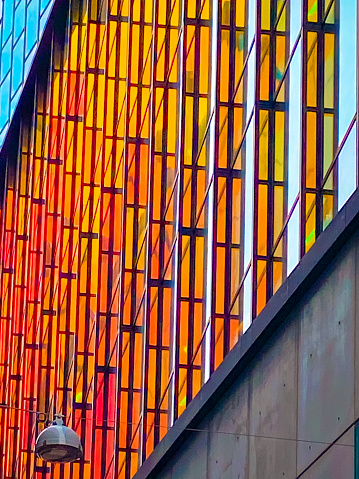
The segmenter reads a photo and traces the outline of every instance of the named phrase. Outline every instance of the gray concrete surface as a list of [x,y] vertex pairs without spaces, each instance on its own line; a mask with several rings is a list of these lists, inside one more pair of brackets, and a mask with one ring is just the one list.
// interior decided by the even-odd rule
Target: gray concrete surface
[[[318,455],[352,423],[359,413],[359,381],[359,351],[356,346],[359,342],[359,279],[359,235],[355,234],[281,326],[249,365],[199,426],[200,432],[194,432],[169,461],[158,475],[158,479],[294,479],[304,471]],[[353,435],[351,430],[303,475],[300,479],[353,479],[354,456]]]

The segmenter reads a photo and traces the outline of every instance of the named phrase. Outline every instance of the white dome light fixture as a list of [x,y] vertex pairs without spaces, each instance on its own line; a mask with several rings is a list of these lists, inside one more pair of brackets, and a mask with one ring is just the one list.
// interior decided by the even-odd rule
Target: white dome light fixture
[[56,463],[67,463],[75,461],[81,458],[83,454],[83,450],[79,436],[70,428],[64,425],[61,414],[55,414],[55,419],[52,425],[46,428],[41,432],[36,441],[35,450],[37,456],[47,462]]

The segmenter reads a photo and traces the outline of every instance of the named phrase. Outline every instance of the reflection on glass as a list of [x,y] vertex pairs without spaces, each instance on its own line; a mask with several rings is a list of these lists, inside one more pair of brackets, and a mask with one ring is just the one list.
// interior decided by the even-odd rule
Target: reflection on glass
[[357,92],[356,87],[357,57],[357,23],[356,19],[357,13],[357,0],[345,0],[339,2],[339,16],[340,20],[339,25],[339,144],[343,138],[356,110],[356,96]]
[[290,80],[289,103],[289,131],[288,176],[288,207],[291,208],[295,199],[299,192],[300,182],[300,165],[301,143],[301,96],[300,92],[301,78],[301,55],[302,45],[300,41],[290,64]]
[[355,124],[344,144],[338,159],[338,211],[342,207],[351,195],[356,190],[357,162],[356,137],[357,125]]

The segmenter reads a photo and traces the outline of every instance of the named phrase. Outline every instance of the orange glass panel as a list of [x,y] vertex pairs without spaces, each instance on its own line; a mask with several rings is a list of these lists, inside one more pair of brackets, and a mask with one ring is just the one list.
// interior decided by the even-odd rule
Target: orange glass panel
[[267,266],[267,261],[258,261],[257,266],[257,316],[261,312],[265,305],[267,301],[267,287],[266,283],[267,279],[267,274],[266,270]]
[[195,263],[196,267],[195,272],[195,298],[203,298],[204,269],[204,237],[196,237],[195,259]]
[[216,313],[223,314],[224,312],[225,290],[225,261],[226,249],[223,247],[217,247],[216,252],[216,263],[217,267],[216,274]]
[[269,80],[270,58],[270,35],[261,35],[261,45],[260,68],[260,100],[269,100]]
[[260,184],[258,187],[258,245],[257,250],[259,255],[267,255],[267,225],[268,217],[267,219],[268,202],[267,193],[268,189],[267,185]]
[[269,162],[268,153],[268,147],[269,125],[269,114],[267,110],[260,110],[259,115],[259,155],[258,153],[259,161],[259,171],[258,176],[260,180],[268,180],[268,160]]
[[316,144],[317,139],[316,112],[307,112],[307,127],[306,162],[306,186],[316,188],[316,165],[317,160],[316,151],[317,151]]
[[226,199],[227,195],[226,188],[226,179],[222,177],[218,177],[218,183],[217,216],[217,242],[225,243],[226,239]]
[[[222,30],[221,47],[221,54],[220,59],[221,63],[220,74],[220,101],[224,102],[228,101],[229,79],[229,58],[230,36],[230,30]],[[227,4],[230,5],[230,3],[226,1]]]

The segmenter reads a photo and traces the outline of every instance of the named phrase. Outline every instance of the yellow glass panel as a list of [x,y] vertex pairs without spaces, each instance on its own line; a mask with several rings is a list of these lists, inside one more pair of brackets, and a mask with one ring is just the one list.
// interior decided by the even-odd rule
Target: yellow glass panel
[[204,20],[209,20],[210,18],[210,10],[211,4],[210,0],[202,0],[201,5],[201,19]]
[[181,4],[179,0],[172,0],[172,8],[171,23],[170,21],[171,26],[178,26],[179,24],[179,20],[180,10]]
[[193,2],[189,1],[188,3],[187,1],[187,14],[188,18],[196,18],[196,3],[198,2]]
[[334,24],[335,22],[335,6],[336,2],[334,1],[333,1],[329,11],[326,18],[326,23],[330,24]]
[[137,83],[138,81],[139,56],[140,46],[140,26],[136,24],[132,25],[131,54],[131,75],[130,79],[132,83]]
[[324,45],[324,108],[334,108],[334,54],[335,34],[325,34]]
[[259,171],[258,175],[260,180],[268,180],[268,146],[269,124],[269,112],[266,110],[260,110],[259,117],[259,155],[258,153],[259,161]]
[[[323,156],[323,178],[328,170],[333,160],[334,142],[334,114],[324,114],[324,139],[323,144],[324,142],[323,149],[324,147]],[[325,188],[332,188],[332,181],[329,177]]]
[[158,81],[164,81],[165,71],[165,50],[164,45],[165,41],[166,29],[164,28],[160,28],[160,26],[157,30],[157,54],[156,73],[156,77]]
[[[127,74],[128,64],[127,56],[128,58],[128,33],[129,27],[127,23],[122,21],[120,29],[120,49],[119,70],[119,74],[121,78],[126,78]],[[126,4],[126,1],[123,3]]]
[[271,20],[271,1],[269,0],[262,0],[261,3],[261,29],[264,30],[270,30]]
[[166,25],[167,21],[167,2],[163,1],[160,1],[157,3],[158,7],[158,24],[162,25]]
[[274,261],[273,264],[273,294],[277,291],[282,284],[283,282],[283,265],[282,263],[278,261]]
[[[244,47],[245,43],[244,41],[245,37],[244,36],[244,32],[240,31],[236,32],[235,57],[235,88],[236,88],[240,80],[243,71],[244,63]],[[242,102],[242,88],[239,88],[236,97],[236,102]]]
[[323,229],[324,229],[329,225],[333,218],[334,212],[334,199],[333,195],[323,195]]
[[[195,44],[194,39],[195,27],[191,25],[187,27],[187,47],[186,70],[186,92],[194,92],[194,80],[195,58]],[[193,2],[188,2],[191,3]]]
[[245,25],[245,16],[246,4],[246,0],[236,0],[236,26],[239,27],[244,27]]
[[145,4],[145,11],[144,18],[145,22],[150,23],[152,23],[153,7],[153,2],[151,1],[146,1]]
[[306,213],[305,236],[305,251],[307,252],[311,247],[314,243],[316,239],[316,205],[315,203],[316,199],[315,194],[306,194]]
[[275,114],[275,160],[274,175],[276,181],[283,181],[284,179],[284,131],[285,117],[285,113],[278,110]]
[[[274,242],[276,241],[284,225],[284,188],[281,186],[275,186],[274,189],[274,229],[273,227]],[[277,256],[282,256],[282,251],[277,248],[276,253]]]
[[280,18],[277,24],[277,31],[279,31],[284,32],[286,29],[286,15],[287,5],[288,3],[287,2],[282,10],[284,0],[278,0],[277,3],[277,19],[279,14],[280,16]]
[[181,415],[185,409],[187,405],[187,370],[182,368],[179,368],[179,381],[178,402],[178,415]]
[[238,154],[238,150],[240,143],[242,139],[243,121],[243,109],[238,107],[239,108],[234,108],[233,117],[233,152],[236,157],[235,163],[233,167],[235,169],[241,169],[242,167],[241,158],[242,160],[242,155]]
[[276,71],[275,75],[276,89],[277,90],[283,77],[285,71],[286,61],[285,54],[286,56],[286,37],[284,36],[279,36],[279,34],[276,38]]
[[308,0],[308,21],[313,22],[317,22],[318,20],[318,0]]
[[315,107],[317,104],[317,33],[313,32],[308,32],[307,37],[307,105]]
[[224,0],[222,3],[222,25],[230,25],[230,16],[231,4],[230,0]]
[[207,129],[209,100],[206,98],[199,97],[198,114],[198,140],[199,146],[202,142]]
[[179,41],[178,34],[177,30],[171,29],[170,32],[170,60],[169,58],[170,70],[169,81],[172,82],[176,82],[178,79],[178,53]]
[[[138,22],[140,21],[141,15],[141,0],[133,0],[133,4],[132,9],[133,7],[132,14],[133,21]],[[164,2],[159,2],[162,3]]]
[[[239,287],[240,277],[240,249],[238,248],[232,248],[231,253],[231,302],[233,301],[234,297],[236,294]],[[233,315],[234,314],[238,314],[238,309],[237,311],[238,304],[239,303],[235,302],[234,310],[232,310]]]

